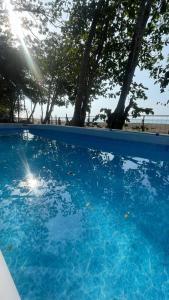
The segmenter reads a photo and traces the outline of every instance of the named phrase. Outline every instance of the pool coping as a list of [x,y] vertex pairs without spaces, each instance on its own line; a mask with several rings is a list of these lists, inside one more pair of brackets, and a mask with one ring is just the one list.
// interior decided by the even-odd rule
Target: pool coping
[[169,135],[165,134],[161,134],[140,132],[132,132],[121,130],[112,129],[112,130],[108,129],[104,129],[80,127],[71,126],[51,125],[46,125],[24,124],[19,124],[1,123],[0,125],[0,129],[26,129],[30,130],[33,129],[49,131],[56,132],[62,132],[87,135],[88,136],[92,136],[109,139],[126,141],[137,142],[147,143],[150,144],[169,145]]

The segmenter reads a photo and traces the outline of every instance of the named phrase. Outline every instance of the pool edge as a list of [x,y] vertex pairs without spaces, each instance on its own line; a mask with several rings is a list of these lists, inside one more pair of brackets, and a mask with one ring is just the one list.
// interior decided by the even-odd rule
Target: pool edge
[[102,129],[90,128],[85,128],[69,126],[46,125],[45,125],[28,125],[27,128],[28,129],[49,130],[47,131],[65,132],[69,133],[80,134],[97,137],[110,139],[127,141],[136,142],[141,142],[150,144],[169,145],[169,136],[164,134],[159,134],[159,135],[152,133],[132,132],[117,130]]
[[89,128],[83,127],[84,128],[71,126],[45,125],[23,124],[19,124],[1,123],[0,125],[0,129],[23,129],[28,130],[35,129],[47,131],[58,132],[63,132],[92,136],[103,138],[135,142],[139,142],[151,144],[164,145],[169,145],[169,135],[165,134],[146,133],[142,132],[131,132],[122,130],[118,130],[114,129],[113,130],[107,129]]
[[0,250],[0,299],[7,300],[21,300],[21,299],[18,292],[14,282],[11,275],[4,258],[2,253]]

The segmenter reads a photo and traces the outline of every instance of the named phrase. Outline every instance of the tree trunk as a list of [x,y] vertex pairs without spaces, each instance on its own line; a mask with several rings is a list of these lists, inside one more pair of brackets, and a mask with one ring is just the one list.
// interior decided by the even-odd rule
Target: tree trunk
[[47,104],[45,116],[43,123],[45,124],[46,122],[45,121],[48,117],[50,104],[50,96],[47,103]]
[[14,123],[14,118],[15,104],[16,104],[14,100],[13,102],[13,99],[10,99],[10,113],[9,111],[10,118],[10,122],[13,123]]
[[[95,78],[96,71],[99,66],[100,59],[101,59],[104,46],[105,43],[107,39],[107,35],[109,24],[109,18],[105,16],[104,17],[104,25],[102,26],[102,30],[100,39],[98,43],[97,48],[94,54],[95,60],[94,58],[94,62],[92,66],[92,70],[89,66],[89,72],[86,88],[86,101],[83,102],[83,105],[81,109],[82,116],[84,116],[84,121],[85,121],[89,100],[91,89],[93,85],[93,82]],[[109,0],[107,0],[105,4],[105,6],[107,6],[108,8]],[[112,33],[113,35],[113,32]]]
[[41,125],[43,122],[43,117],[44,113],[43,108],[43,103],[41,101],[40,105],[41,109]]
[[104,0],[100,0],[98,3],[97,7],[96,7],[89,33],[85,46],[85,48],[81,64],[79,77],[79,81],[77,90],[77,94],[75,104],[74,114],[73,118],[71,122],[71,125],[78,126],[84,126],[85,119],[86,115],[86,108],[88,101],[88,91],[87,87],[89,68],[89,62],[92,44],[96,31],[96,27],[98,23],[99,17],[100,12],[103,4],[104,4]]
[[12,107],[10,107],[10,123],[14,123],[14,112]]
[[17,104],[17,116],[18,114],[17,119],[19,120],[17,120],[19,124],[20,118],[20,98],[18,95]]
[[26,114],[27,122],[28,120],[28,112],[26,107],[25,98],[24,96],[24,110]]
[[50,106],[47,112],[43,121],[43,124],[50,124],[50,120],[51,116],[54,106],[54,101],[53,101]]
[[30,122],[31,118],[33,118],[34,113],[37,105],[37,101],[36,104],[35,102],[32,110],[29,116],[27,121]]
[[48,124],[46,123],[50,124],[50,120],[53,109],[55,104],[57,91],[57,89],[56,87],[53,95],[51,101],[48,101],[48,103],[46,111],[45,117],[43,121],[43,124]]
[[139,54],[141,49],[142,42],[147,22],[150,15],[153,0],[142,0],[139,9],[135,27],[134,32],[132,39],[130,51],[126,68],[124,75],[123,84],[122,86],[120,98],[118,102],[117,106],[115,110],[109,117],[107,121],[108,127],[111,128],[118,129],[122,129],[125,122],[126,116],[127,118],[127,113],[125,110],[125,105],[126,99],[130,90],[130,87],[133,79],[134,73],[138,63]]
[[[49,122],[50,122],[50,118],[53,108],[54,105],[53,105],[55,94],[56,96],[56,87],[55,89],[53,93],[54,93],[52,97],[52,87],[54,79],[54,77],[52,76],[50,84],[48,90],[48,97],[46,111],[44,119],[42,117],[42,123],[45,124]],[[51,106],[52,107],[52,111],[51,108]],[[51,113],[50,111],[51,110]]]

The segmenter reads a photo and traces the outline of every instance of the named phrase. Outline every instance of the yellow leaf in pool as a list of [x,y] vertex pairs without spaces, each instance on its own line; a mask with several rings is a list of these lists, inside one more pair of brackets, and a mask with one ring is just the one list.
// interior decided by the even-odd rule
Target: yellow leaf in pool
[[126,212],[124,215],[124,218],[127,219],[129,218],[130,212]]
[[11,244],[7,246],[7,251],[12,251],[13,249],[13,245]]

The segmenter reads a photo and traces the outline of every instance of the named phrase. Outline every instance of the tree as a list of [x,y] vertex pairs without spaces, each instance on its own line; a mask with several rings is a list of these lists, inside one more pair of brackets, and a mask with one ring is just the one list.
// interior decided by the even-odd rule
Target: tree
[[[52,3],[42,3],[41,1],[37,0],[31,3],[28,1],[24,2],[20,0],[10,4],[6,2],[5,3],[0,11],[1,16],[0,29],[2,33],[1,39],[1,43],[3,43],[3,47],[1,47],[1,66],[1,100],[6,107],[6,108],[10,113],[10,120],[14,122],[14,116],[16,109],[19,116],[23,101],[25,96],[29,98],[33,104],[32,110],[29,116],[27,114],[28,122],[32,118],[37,104],[41,99],[44,92],[41,86],[38,66],[35,63],[33,48],[37,43],[38,39],[36,35],[38,33],[42,36],[48,32],[49,23],[54,25],[50,15]],[[19,30],[16,33],[15,27]],[[27,112],[25,105],[23,107]],[[5,44],[3,41],[4,38]],[[36,34],[34,34],[35,30]]]
[[107,123],[108,123],[108,127],[111,128],[122,129],[123,126],[129,110],[132,105],[132,100],[129,105],[125,110],[125,104],[127,96],[128,95],[133,78],[136,67],[138,63],[138,60],[142,42],[145,29],[151,10],[153,1],[151,0],[142,0],[140,6],[138,13],[138,17],[137,18],[133,36],[132,38],[130,51],[129,54],[128,60],[125,71],[124,76],[121,92],[119,101],[114,113],[110,114]]
[[[107,9],[109,5],[109,1],[99,1],[95,7],[93,14],[93,18],[91,24],[88,36],[85,45],[84,53],[82,57],[81,65],[79,75],[79,80],[77,88],[77,94],[75,104],[74,116],[73,117],[72,124],[75,125],[83,126],[85,121],[87,104],[89,100],[89,93],[90,93],[88,85],[92,84],[91,83],[91,79],[89,74],[90,70],[90,66],[89,62],[92,49],[93,40],[97,32],[96,27],[97,29],[98,22],[102,20],[102,25],[105,31],[100,38],[101,42],[101,53],[103,48],[103,45],[107,38],[107,33],[109,25],[110,20],[108,17],[103,19],[99,18],[101,14],[105,15],[105,6]],[[131,50],[128,63],[126,68],[125,79],[123,85],[122,91],[122,95],[120,98],[120,103],[125,102],[126,97],[129,91],[132,80],[134,73],[135,67],[137,66],[139,51],[141,47],[141,43],[144,31],[148,18],[150,14],[151,6],[151,1],[149,0],[148,1],[144,0],[141,3],[135,30],[132,41]],[[94,69],[93,67],[94,71],[97,67],[97,63]],[[109,117],[112,117],[112,113]],[[110,123],[110,118],[108,124]],[[102,53],[99,54],[102,55]],[[122,104],[121,107],[122,110]]]
[[[88,37],[85,44],[84,52],[81,63],[79,75],[79,80],[77,88],[77,94],[75,102],[75,106],[74,115],[72,121],[72,125],[74,125],[83,126],[86,116],[87,107],[89,96],[90,91],[89,91],[92,78],[91,78],[89,62],[92,45],[93,40],[96,34],[96,28],[100,19],[100,15],[104,13],[106,11],[102,9],[108,6],[109,1],[100,0],[97,4],[95,2],[94,5],[94,10],[93,17],[90,28],[89,32]],[[101,45],[99,45],[101,49],[98,49],[101,53],[104,41],[104,39]],[[107,32],[107,23],[106,26],[106,31],[103,23],[103,30],[105,30],[105,36]],[[96,72],[97,65],[97,61],[94,62],[96,62],[95,66],[95,70]]]
[[[141,94],[143,98],[146,99],[145,88],[140,83],[132,82],[135,69],[138,66],[141,70],[146,69],[151,71],[159,61],[163,59],[162,50],[167,41],[163,37],[163,33],[168,34],[167,23],[167,16],[168,6],[162,5],[162,1],[142,1],[140,6],[140,1],[132,1],[127,3],[123,1],[116,3],[111,2],[107,3],[108,7],[105,14],[100,13],[100,18],[98,24],[95,29],[95,34],[90,44],[87,43],[94,18],[96,8],[93,10],[84,2],[80,5],[78,1],[78,6],[73,7],[73,11],[71,16],[76,22],[74,26],[69,23],[70,28],[69,30],[72,41],[76,41],[81,52],[81,67],[78,72],[75,99],[75,110],[72,124],[83,126],[86,112],[89,107],[92,97],[93,87],[95,90],[95,96],[105,89],[102,84],[98,85],[95,83],[102,83],[108,81],[111,91],[117,86],[123,90],[121,97],[120,104],[123,100],[124,111],[122,117],[122,126],[130,110],[144,110],[134,103]],[[95,52],[103,35],[103,31],[99,26],[100,23],[104,27],[107,22],[107,32],[104,36],[104,41],[100,57],[96,68],[94,68],[97,57],[97,52]],[[126,98],[129,93],[130,99],[129,104],[125,108]],[[79,20],[81,15],[80,11],[85,10],[83,21]],[[117,97],[119,93],[113,92],[110,93],[112,97]],[[87,60],[86,65],[84,62],[84,53]],[[91,77],[91,70],[94,70],[93,74]],[[88,49],[83,45],[88,45]],[[78,93],[82,95],[77,97]],[[90,24],[89,28],[86,23]],[[138,16],[136,23],[136,15]],[[113,118],[111,113],[110,118]]]
[[14,114],[16,110],[19,116],[20,110],[20,103],[23,97],[23,92],[25,84],[26,72],[27,68],[21,51],[15,47],[9,44],[6,36],[1,35],[0,60],[0,97],[1,107],[6,108],[6,112],[8,112],[9,118],[12,123],[14,120]]
[[39,102],[46,105],[46,110],[45,115],[42,121],[44,123],[50,123],[51,115],[55,105],[60,106],[65,105],[66,101],[66,97],[67,91],[66,93],[67,82],[65,76],[65,64],[64,57],[62,51],[62,41],[59,35],[51,33],[46,36],[46,38],[36,47],[35,51],[37,58],[37,62],[41,67],[41,71],[43,80],[41,82],[41,92],[39,96]]
[[[120,8],[119,2],[115,3],[110,1],[94,1],[90,2],[86,1],[73,1],[74,4],[71,10],[69,20],[63,28],[66,44],[69,44],[71,49],[71,54],[73,53],[74,62],[72,65],[72,70],[76,65],[76,70],[75,79],[73,83],[74,85],[74,101],[71,102],[75,104],[74,116],[71,124],[76,125],[83,126],[86,115],[86,111],[89,111],[91,102],[97,95],[104,95],[107,88],[107,80],[109,80],[112,67],[117,66],[118,62],[112,63],[111,49],[117,47],[117,41],[119,38],[115,39],[115,44],[113,38],[114,32],[119,30],[118,26],[119,22],[119,19],[124,20],[123,9]],[[116,13],[117,7],[120,11],[117,16]],[[83,14],[83,20],[81,17]],[[112,20],[114,20],[113,25]]]
[[[27,122],[31,122],[33,119],[33,118],[37,104],[42,102],[41,98],[42,100],[43,89],[40,83],[30,74],[28,75],[25,81],[25,85],[23,89],[23,92],[24,96],[28,98],[31,102],[31,110],[29,114],[26,105],[24,100],[24,111],[26,112],[27,118]],[[24,99],[25,101],[25,98]]]
[[[129,111],[131,107],[135,107],[138,108],[138,106],[130,98],[130,102],[129,104],[125,109],[125,105],[126,99],[129,93],[135,70],[138,64],[139,57],[142,45],[143,39],[144,34],[148,20],[150,16],[151,10],[153,5],[153,1],[149,0],[143,0],[140,5],[140,8],[138,12],[138,15],[131,43],[131,46],[129,54],[128,60],[124,74],[123,83],[122,85],[120,97],[117,106],[115,110],[111,115],[110,113],[107,123],[108,123],[108,127],[111,128],[122,129],[122,128],[127,117]],[[162,12],[166,12],[166,7],[165,9],[161,7],[164,11]],[[161,45],[157,46],[161,49]],[[162,1],[163,6],[164,5],[164,1]],[[150,23],[150,27],[151,25],[153,26],[154,25]]]

